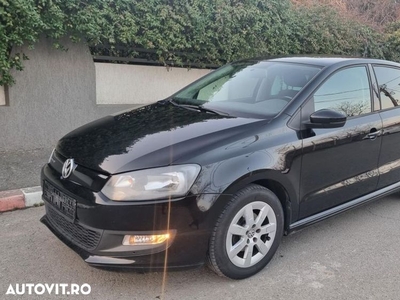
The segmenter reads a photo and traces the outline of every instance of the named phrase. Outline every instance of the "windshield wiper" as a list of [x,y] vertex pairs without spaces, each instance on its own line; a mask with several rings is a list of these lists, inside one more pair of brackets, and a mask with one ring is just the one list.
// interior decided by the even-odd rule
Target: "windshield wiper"
[[229,114],[224,112],[218,111],[213,109],[207,108],[201,105],[187,104],[181,104],[177,103],[172,99],[170,99],[170,103],[171,103],[176,106],[182,107],[187,109],[199,111],[203,112],[217,114],[215,115],[229,116]]

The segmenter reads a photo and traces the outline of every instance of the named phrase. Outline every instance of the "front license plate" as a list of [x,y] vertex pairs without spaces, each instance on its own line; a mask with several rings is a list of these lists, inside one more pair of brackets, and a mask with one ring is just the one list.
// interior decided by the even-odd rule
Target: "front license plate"
[[43,198],[65,216],[69,220],[72,222],[75,220],[76,212],[76,200],[70,197],[53,186],[46,181],[44,181],[43,188]]

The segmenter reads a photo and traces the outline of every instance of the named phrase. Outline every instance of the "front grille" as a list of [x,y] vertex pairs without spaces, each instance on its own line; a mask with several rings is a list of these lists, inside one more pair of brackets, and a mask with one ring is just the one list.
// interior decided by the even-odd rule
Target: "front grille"
[[67,238],[77,245],[86,250],[92,250],[96,248],[99,243],[101,236],[101,232],[96,231],[88,229],[78,224],[73,223],[69,221],[62,216],[58,213],[50,206],[46,204],[47,208],[47,215],[50,222],[53,227]]

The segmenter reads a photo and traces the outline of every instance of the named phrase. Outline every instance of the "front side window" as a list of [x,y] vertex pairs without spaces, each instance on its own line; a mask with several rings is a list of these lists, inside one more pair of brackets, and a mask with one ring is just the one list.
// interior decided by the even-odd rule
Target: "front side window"
[[374,70],[376,75],[379,87],[380,93],[381,103],[382,109],[393,108],[391,107],[399,106],[400,102],[400,70],[395,68],[386,67],[378,66],[374,66]]
[[314,94],[314,107],[315,111],[322,109],[332,109],[342,113],[348,117],[351,117],[364,114],[371,112],[371,97],[369,80],[367,72],[364,66],[352,67],[336,72],[323,83]]
[[200,105],[206,108],[213,109],[236,116],[250,115],[257,117],[272,117],[278,114],[320,70],[319,67],[293,63],[273,62],[240,62],[227,65],[206,76],[202,79],[179,92],[172,97],[174,101],[178,104]]

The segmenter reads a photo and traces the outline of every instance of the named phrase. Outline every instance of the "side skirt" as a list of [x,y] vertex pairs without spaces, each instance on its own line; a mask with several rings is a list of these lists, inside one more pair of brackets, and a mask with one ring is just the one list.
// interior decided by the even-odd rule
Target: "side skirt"
[[361,197],[332,208],[327,210],[311,216],[300,220],[293,223],[289,226],[289,234],[300,229],[336,215],[343,212],[354,208],[369,202],[379,199],[383,197],[394,193],[400,190],[400,182],[394,184],[373,192]]

